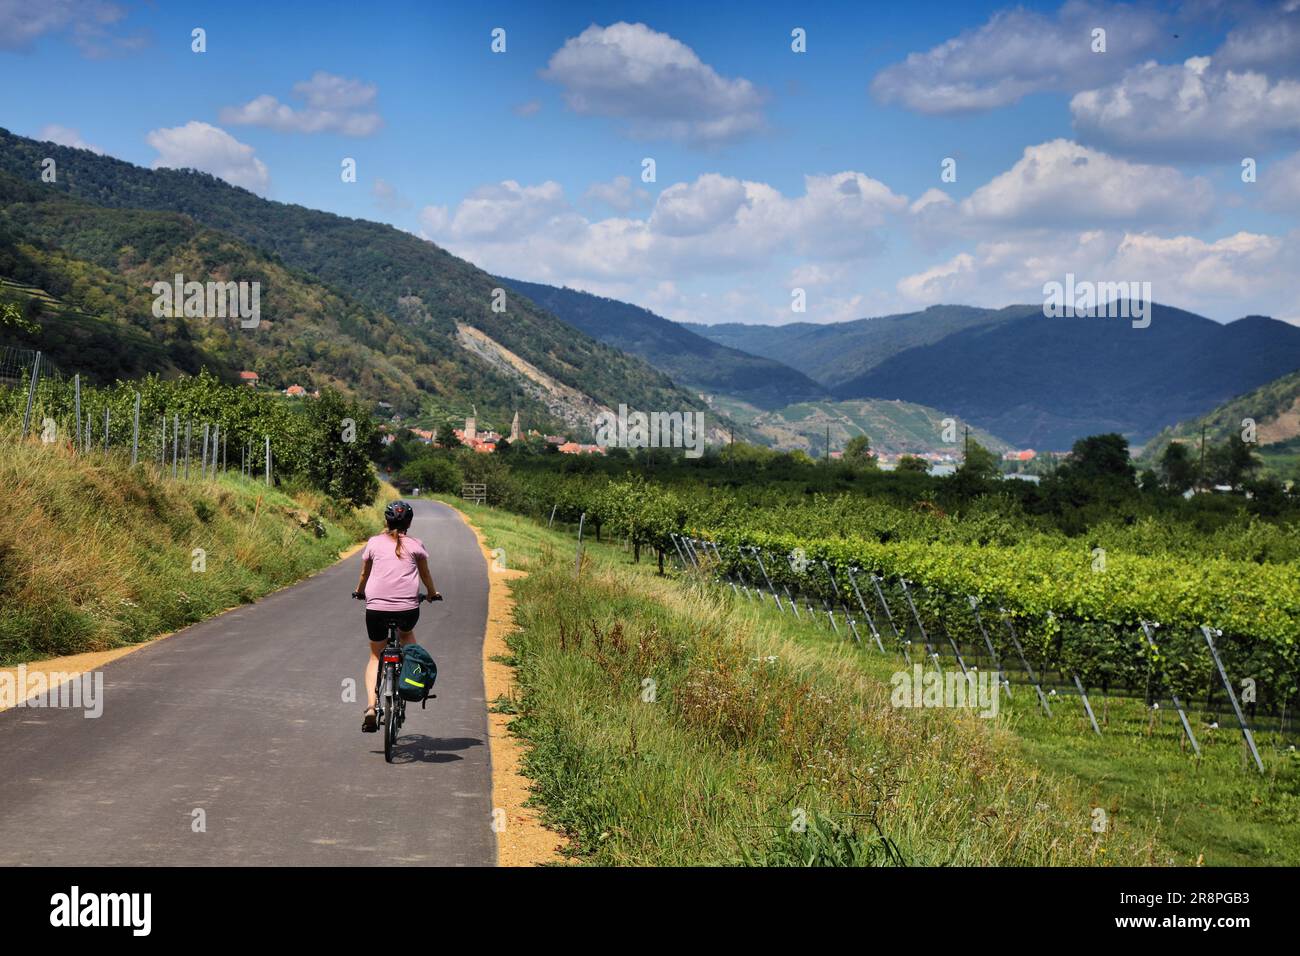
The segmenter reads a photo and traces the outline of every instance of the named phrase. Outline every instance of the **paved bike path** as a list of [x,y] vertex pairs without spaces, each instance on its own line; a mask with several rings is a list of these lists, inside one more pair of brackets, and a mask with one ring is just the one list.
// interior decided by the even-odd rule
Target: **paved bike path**
[[[381,865],[395,860],[411,865],[493,865],[496,841],[491,828],[491,776],[481,654],[488,599],[487,567],[473,533],[446,504],[416,500],[412,531],[428,548],[433,579],[446,601],[422,605],[416,635],[439,662],[438,700],[409,708],[393,764],[384,762],[382,734],[360,733],[366,641],[362,605],[350,598],[361,563],[359,553],[302,583],[192,627],[104,666],[103,716],[86,720],[81,710],[13,708],[0,714],[0,865]],[[358,702],[343,702],[343,680],[356,681]],[[195,810],[202,810],[207,832],[194,832]]]

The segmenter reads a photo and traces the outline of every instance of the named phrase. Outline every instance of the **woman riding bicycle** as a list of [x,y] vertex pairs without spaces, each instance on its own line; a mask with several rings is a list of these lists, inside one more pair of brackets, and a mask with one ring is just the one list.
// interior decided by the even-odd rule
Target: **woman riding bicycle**
[[366,600],[366,626],[371,649],[366,671],[368,702],[363,719],[363,732],[377,731],[375,686],[381,655],[387,641],[387,624],[390,619],[397,623],[401,645],[414,643],[413,630],[419,616],[419,583],[423,581],[429,601],[437,600],[439,596],[430,576],[427,551],[421,541],[407,534],[413,518],[412,506],[403,501],[394,501],[385,508],[386,531],[369,538],[363,552],[363,564],[356,594]]

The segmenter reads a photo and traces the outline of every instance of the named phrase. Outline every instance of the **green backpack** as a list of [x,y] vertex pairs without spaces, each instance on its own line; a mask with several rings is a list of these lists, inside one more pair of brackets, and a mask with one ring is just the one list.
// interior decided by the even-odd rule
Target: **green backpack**
[[437,676],[437,665],[427,650],[418,644],[411,644],[404,648],[403,659],[397,682],[400,696],[406,701],[424,703],[430,695]]

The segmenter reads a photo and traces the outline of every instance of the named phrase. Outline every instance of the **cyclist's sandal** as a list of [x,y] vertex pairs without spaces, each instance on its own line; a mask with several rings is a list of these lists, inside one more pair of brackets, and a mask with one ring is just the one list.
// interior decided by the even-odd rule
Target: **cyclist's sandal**
[[375,709],[367,709],[364,714],[362,731],[367,733],[376,732],[378,728],[377,721],[377,715]]

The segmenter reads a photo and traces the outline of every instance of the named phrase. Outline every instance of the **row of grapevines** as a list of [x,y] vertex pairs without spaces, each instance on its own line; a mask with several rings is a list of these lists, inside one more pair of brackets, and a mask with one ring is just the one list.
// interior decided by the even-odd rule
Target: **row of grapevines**
[[[845,597],[871,573],[892,582],[913,581],[914,602],[932,611],[931,621],[972,645],[982,637],[964,611],[970,596],[986,611],[986,630],[998,631],[1002,608],[1015,620],[1024,644],[1037,664],[1076,673],[1098,685],[1111,680],[1131,684],[1146,673],[1151,656],[1166,651],[1161,670],[1169,682],[1184,693],[1204,688],[1211,677],[1210,660],[1197,630],[1202,623],[1224,631],[1223,645],[1238,674],[1256,679],[1276,701],[1294,696],[1300,626],[1300,569],[1293,564],[1262,565],[1218,559],[1195,561],[1168,556],[1108,555],[1102,565],[1090,551],[1016,545],[1012,547],[958,545],[904,540],[887,543],[857,537],[829,538],[756,530],[734,523],[726,527],[696,528],[693,533],[718,543],[724,572],[737,571],[756,581],[755,560],[745,549],[755,548],[769,556],[762,567],[776,587]],[[1141,621],[1160,622],[1159,650],[1150,651],[1140,629]],[[907,621],[911,608],[896,604],[895,617]],[[1175,645],[1183,649],[1170,658]]]
[[[853,605],[851,586],[874,572],[886,582],[883,591],[897,620],[908,624],[912,609],[902,601],[898,580],[914,581],[913,599],[928,628],[978,647],[985,633],[1006,652],[1002,610],[1014,621],[1021,644],[1034,666],[1077,675],[1092,686],[1146,682],[1154,670],[1167,685],[1188,696],[1212,683],[1211,662],[1198,628],[1203,624],[1223,630],[1222,648],[1237,675],[1253,677],[1275,701],[1294,695],[1300,627],[1300,565],[1293,561],[1263,564],[1220,557],[1195,558],[1171,553],[1137,554],[1112,551],[1101,556],[1082,542],[1036,538],[1000,543],[996,535],[974,541],[947,530],[948,521],[926,514],[913,515],[863,500],[856,515],[843,498],[814,496],[793,504],[725,494],[698,494],[637,480],[549,475],[524,481],[536,512],[557,504],[564,520],[585,519],[633,541],[673,554],[676,533],[708,539],[719,545],[723,573],[741,572],[751,584],[766,583],[762,571],[777,589]],[[1149,648],[1140,628],[1141,621],[1159,622],[1157,650]],[[971,596],[983,610],[982,633],[967,600]],[[761,571],[749,548],[766,555]]]
[[[89,428],[89,448],[104,448],[106,420],[109,450],[130,450],[134,436],[135,402],[140,400],[139,460],[146,463],[172,457],[175,424],[180,421],[179,452],[183,458],[186,424],[193,423],[189,438],[194,456],[201,455],[202,425],[218,426],[225,439],[227,462],[239,463],[241,447],[247,442],[260,470],[266,439],[270,439],[274,472],[278,476],[297,475],[334,497],[357,506],[371,501],[378,486],[368,459],[376,432],[369,408],[328,389],[319,398],[293,402],[268,392],[227,384],[205,371],[197,375],[165,380],[155,375],[102,387],[82,386],[80,393],[80,423],[75,419],[76,397],[72,381],[52,378],[39,379],[31,413],[30,432],[51,442],[74,444],[79,429]],[[0,422],[9,432],[18,430],[26,411],[28,390],[25,383],[0,389]]]

